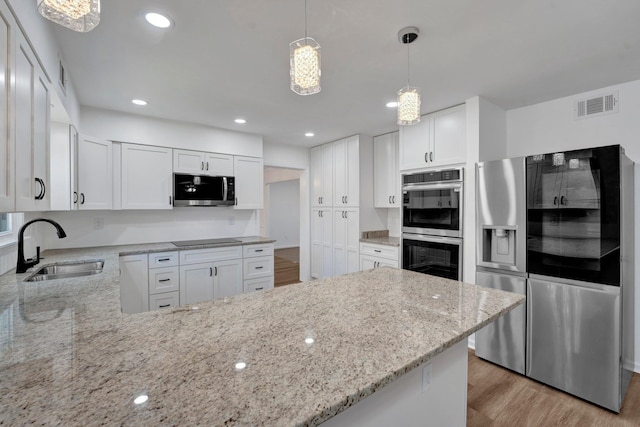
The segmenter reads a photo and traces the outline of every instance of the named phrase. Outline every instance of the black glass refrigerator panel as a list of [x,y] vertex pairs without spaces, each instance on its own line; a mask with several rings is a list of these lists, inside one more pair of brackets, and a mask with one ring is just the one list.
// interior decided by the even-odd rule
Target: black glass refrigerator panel
[[457,231],[460,230],[460,204],[459,200],[460,192],[453,189],[443,189],[405,190],[403,196],[403,226],[424,229],[433,229]]
[[620,286],[620,145],[553,153],[527,157],[527,268],[529,273]]
[[403,240],[403,269],[414,271],[455,280],[459,280],[460,258],[461,245],[457,244],[453,244],[419,240],[412,240],[405,237]]

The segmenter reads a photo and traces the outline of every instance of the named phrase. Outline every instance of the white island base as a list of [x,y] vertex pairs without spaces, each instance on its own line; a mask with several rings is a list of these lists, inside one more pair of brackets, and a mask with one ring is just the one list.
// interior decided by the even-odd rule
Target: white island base
[[453,427],[466,425],[468,354],[467,337],[455,345],[385,386],[356,404],[323,423],[322,427],[385,427],[394,426],[413,427],[442,426]]

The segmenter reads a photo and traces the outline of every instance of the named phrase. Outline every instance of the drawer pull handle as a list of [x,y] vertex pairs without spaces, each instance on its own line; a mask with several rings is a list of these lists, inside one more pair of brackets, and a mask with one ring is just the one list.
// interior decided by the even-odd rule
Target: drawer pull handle
[[255,252],[263,252],[263,249],[256,249]]
[[169,307],[172,305],[170,304],[165,304],[163,305],[159,305],[159,308],[164,308]]
[[256,291],[261,290],[265,289],[263,288],[265,287],[260,287],[255,289]]
[[159,282],[167,282],[171,280],[172,279],[169,278],[165,279],[160,279]]
[[169,258],[161,258],[163,259],[158,259],[158,262],[164,262],[172,260]]
[[383,251],[376,249],[375,248],[374,252],[380,253]]
[[264,267],[262,266],[259,266],[255,267],[256,270],[261,269]]

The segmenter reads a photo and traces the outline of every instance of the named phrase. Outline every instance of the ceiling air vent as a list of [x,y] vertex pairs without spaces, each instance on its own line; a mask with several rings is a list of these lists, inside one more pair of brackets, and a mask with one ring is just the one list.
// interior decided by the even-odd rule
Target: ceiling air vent
[[611,93],[605,94],[590,98],[576,101],[574,110],[576,119],[580,119],[618,112],[618,92],[616,91]]

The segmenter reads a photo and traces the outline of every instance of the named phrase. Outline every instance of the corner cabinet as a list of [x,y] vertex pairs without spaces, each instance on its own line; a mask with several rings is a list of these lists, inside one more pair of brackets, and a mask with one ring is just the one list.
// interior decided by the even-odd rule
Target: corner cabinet
[[235,183],[236,209],[263,209],[263,189],[264,175],[263,162],[262,158],[234,156],[234,169]]
[[122,209],[172,209],[172,149],[169,148],[122,143],[121,148],[121,191]]
[[77,154],[77,200],[78,209],[83,210],[110,210],[113,206],[113,166],[112,143],[113,142],[83,135],[78,139]]
[[466,158],[466,108],[464,104],[422,116],[420,123],[410,126],[401,126],[399,136],[399,169],[402,171],[422,168],[464,163]]
[[400,187],[399,179],[400,175],[398,165],[398,146],[399,132],[394,132],[375,137],[373,138],[374,156],[374,206],[377,208],[397,208],[401,206]]

